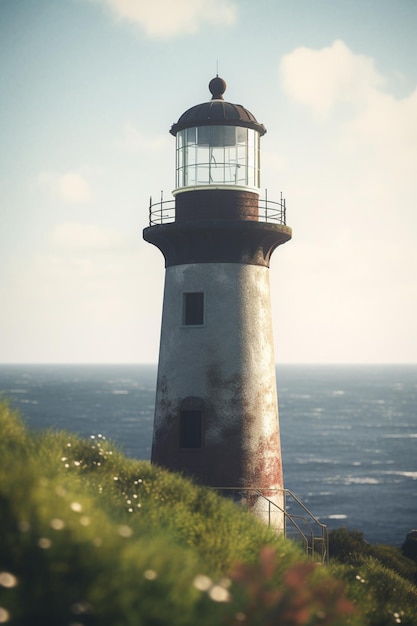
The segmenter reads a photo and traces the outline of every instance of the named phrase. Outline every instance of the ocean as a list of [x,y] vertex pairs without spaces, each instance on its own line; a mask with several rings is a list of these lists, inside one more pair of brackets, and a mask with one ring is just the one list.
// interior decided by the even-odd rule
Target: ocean
[[[285,487],[291,490],[319,520],[331,529],[343,526],[363,532],[366,541],[400,546],[409,530],[417,527],[417,365],[315,365],[279,365],[277,369],[281,438]],[[156,374],[156,366],[146,365],[0,365],[0,394],[9,399],[31,429],[64,429],[86,437],[101,434],[114,441],[131,458],[150,459]]]

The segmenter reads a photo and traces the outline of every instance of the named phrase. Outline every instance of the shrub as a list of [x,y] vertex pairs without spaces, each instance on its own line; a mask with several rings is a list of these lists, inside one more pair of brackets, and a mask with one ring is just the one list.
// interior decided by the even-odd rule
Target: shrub
[[416,564],[412,559],[405,556],[403,552],[399,549],[397,547],[385,545],[373,545],[371,555],[381,563],[385,567],[392,570],[410,582],[417,583],[417,569]]
[[404,556],[412,560],[417,563],[417,531],[414,530],[409,533],[408,534],[405,541],[402,546],[401,550]]
[[353,563],[357,562],[358,556],[362,556],[371,552],[371,546],[365,540],[362,532],[356,530],[350,531],[347,529],[342,527],[329,532],[329,554],[331,558],[335,558],[342,563]]
[[292,566],[283,573],[277,565],[277,556],[273,548],[266,546],[261,551],[259,561],[254,564],[237,564],[231,575],[232,580],[241,585],[235,596],[240,600],[236,603],[239,609],[227,624],[238,626],[244,621],[252,626],[283,625],[291,626],[304,625],[313,626],[318,625],[327,626],[339,624],[355,623],[348,618],[354,614],[354,605],[344,597],[344,585],[341,581],[318,575],[318,564],[302,562]]
[[417,571],[415,562],[408,558],[404,554],[404,547],[400,550],[396,547],[384,545],[375,545],[367,543],[363,537],[363,533],[356,530],[350,531],[345,528],[333,530],[329,533],[329,548],[330,556],[341,563],[356,565],[364,563],[364,557],[371,557],[380,562],[382,566],[391,570],[410,582],[416,583],[417,578]]

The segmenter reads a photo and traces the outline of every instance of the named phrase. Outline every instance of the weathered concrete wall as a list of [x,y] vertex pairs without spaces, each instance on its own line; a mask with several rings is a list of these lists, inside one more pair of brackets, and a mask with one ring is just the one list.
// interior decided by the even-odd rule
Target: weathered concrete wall
[[[277,400],[268,267],[235,263],[200,263],[167,267],[166,274],[158,374],[152,461],[176,471],[182,471],[205,484],[217,487],[250,487],[275,489],[283,487]],[[204,403],[203,416],[203,443],[200,449],[181,449],[179,445],[179,415],[181,403],[188,397],[203,399]],[[204,324],[200,326],[186,326],[182,324],[184,292],[204,291],[205,307]]]

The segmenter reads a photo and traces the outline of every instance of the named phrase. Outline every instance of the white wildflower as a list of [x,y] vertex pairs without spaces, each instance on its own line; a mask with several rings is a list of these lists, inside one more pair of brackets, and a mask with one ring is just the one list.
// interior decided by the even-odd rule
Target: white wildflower
[[18,578],[9,572],[2,571],[4,572],[0,572],[0,585],[3,587],[8,588],[12,588],[16,586],[18,582]]

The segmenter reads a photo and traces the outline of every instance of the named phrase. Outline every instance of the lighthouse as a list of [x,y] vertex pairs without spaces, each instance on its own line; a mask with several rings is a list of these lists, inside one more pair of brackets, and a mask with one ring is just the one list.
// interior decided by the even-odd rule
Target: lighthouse
[[143,230],[143,239],[159,248],[165,259],[165,277],[151,462],[194,478],[198,482],[244,502],[260,517],[267,517],[277,528],[283,525],[283,482],[269,277],[269,267],[272,254],[277,247],[291,239],[291,230],[286,224],[285,202],[282,198],[275,202],[260,198],[260,141],[267,129],[243,106],[225,101],[226,82],[217,76],[209,82],[210,99],[185,111],[169,131],[176,139],[176,183],[173,200],[150,203],[149,226]]

